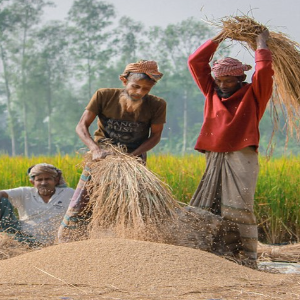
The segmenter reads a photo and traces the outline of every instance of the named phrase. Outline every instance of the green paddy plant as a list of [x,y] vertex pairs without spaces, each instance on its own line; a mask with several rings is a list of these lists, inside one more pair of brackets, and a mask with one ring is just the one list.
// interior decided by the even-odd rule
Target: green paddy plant
[[24,156],[11,157],[7,155],[0,155],[0,168],[1,172],[0,181],[0,189],[8,189],[21,186],[26,186],[30,185],[27,174],[27,169],[31,166],[40,163],[45,162],[53,165],[62,170],[65,179],[70,187],[76,187],[77,182],[81,172],[80,169],[81,156],[74,155],[74,156],[65,155],[47,156],[42,156],[22,157]]
[[289,241],[294,241],[299,242],[300,238],[300,161],[299,157],[293,157],[287,158],[283,157],[278,159],[273,159],[269,161],[261,158],[259,178],[256,191],[256,213],[260,231],[266,242],[274,244]]
[[[295,242],[300,242],[300,156],[291,157],[273,158],[270,160],[260,157],[260,169],[255,197],[255,208],[260,236],[260,241],[272,244]],[[188,204],[192,196],[198,185],[205,168],[205,159],[203,155],[198,154],[181,156],[167,155],[155,155],[151,154],[148,158],[147,163],[147,167],[164,182],[169,186],[175,199]],[[23,157],[10,157],[3,154],[0,158],[0,168],[1,172],[0,181],[0,189],[6,189],[21,186],[26,186],[30,184],[27,177],[26,172],[27,168],[32,165],[37,163],[46,162],[54,165],[61,169],[69,186],[75,188],[81,174],[83,157],[79,155],[70,156],[68,155],[63,156],[59,155],[47,157],[48,156],[40,156],[27,158]]]
[[161,177],[172,189],[172,191],[176,199],[180,200],[182,202],[188,203],[197,187],[205,169],[205,160],[204,156],[200,155],[187,155],[183,156],[167,155],[160,155],[154,156],[154,155],[149,157],[147,164],[150,169]]

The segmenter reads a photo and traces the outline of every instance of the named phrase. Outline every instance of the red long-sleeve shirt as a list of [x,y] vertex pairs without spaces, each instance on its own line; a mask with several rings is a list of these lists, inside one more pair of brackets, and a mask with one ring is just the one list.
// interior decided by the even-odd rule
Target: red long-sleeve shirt
[[219,152],[230,152],[239,150],[249,146],[255,146],[257,150],[259,143],[259,122],[263,115],[269,100],[272,94],[273,79],[272,60],[272,56],[270,51],[266,49],[259,49],[255,51],[255,71],[252,77],[252,83],[245,83],[241,88],[228,98],[220,98],[215,91],[215,83],[211,73],[211,68],[209,63],[218,46],[218,43],[208,40],[191,55],[188,60],[189,69],[196,83],[206,98],[204,109],[204,120],[200,134],[195,145],[195,149],[202,152],[208,151]]

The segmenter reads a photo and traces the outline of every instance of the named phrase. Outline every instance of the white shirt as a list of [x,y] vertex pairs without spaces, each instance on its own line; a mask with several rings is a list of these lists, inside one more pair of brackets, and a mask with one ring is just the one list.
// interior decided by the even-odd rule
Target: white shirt
[[17,209],[21,226],[21,231],[34,237],[41,243],[51,243],[55,240],[59,226],[66,212],[75,189],[64,187],[62,188],[56,187],[55,192],[50,199],[48,203],[45,203],[38,193],[37,189],[33,187],[20,187],[3,191],[8,194],[8,198],[12,205]]

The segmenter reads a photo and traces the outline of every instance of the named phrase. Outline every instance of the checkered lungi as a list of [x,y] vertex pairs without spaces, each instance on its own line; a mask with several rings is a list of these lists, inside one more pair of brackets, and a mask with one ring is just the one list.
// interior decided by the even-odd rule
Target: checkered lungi
[[223,218],[231,221],[237,224],[242,244],[242,250],[246,257],[253,259],[257,259],[257,243],[258,237],[256,219],[254,212],[254,196],[259,168],[258,159],[258,155],[253,147],[248,147],[239,151],[222,153],[214,152],[206,152],[206,169],[198,187],[191,200],[190,205],[209,210],[216,214],[220,214]]

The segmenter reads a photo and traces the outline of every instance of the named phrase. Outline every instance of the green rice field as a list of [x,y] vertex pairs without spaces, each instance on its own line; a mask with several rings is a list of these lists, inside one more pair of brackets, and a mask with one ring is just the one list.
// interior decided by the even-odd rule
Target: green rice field
[[[300,242],[300,156],[291,157],[273,158],[269,160],[262,157],[260,159],[260,171],[256,190],[255,201],[255,207],[261,242],[275,243]],[[205,160],[203,155],[194,154],[196,155],[177,156],[169,155],[150,155],[147,164],[148,168],[153,172],[161,179],[168,184],[177,200],[188,203],[197,187],[205,168]],[[0,180],[0,190],[30,185],[26,172],[29,167],[37,163],[46,162],[54,165],[62,170],[65,179],[70,187],[75,188],[81,172],[82,166],[82,157],[78,155],[76,156],[40,156],[27,158],[23,157],[10,157],[6,155],[0,155],[0,162],[1,175]]]

